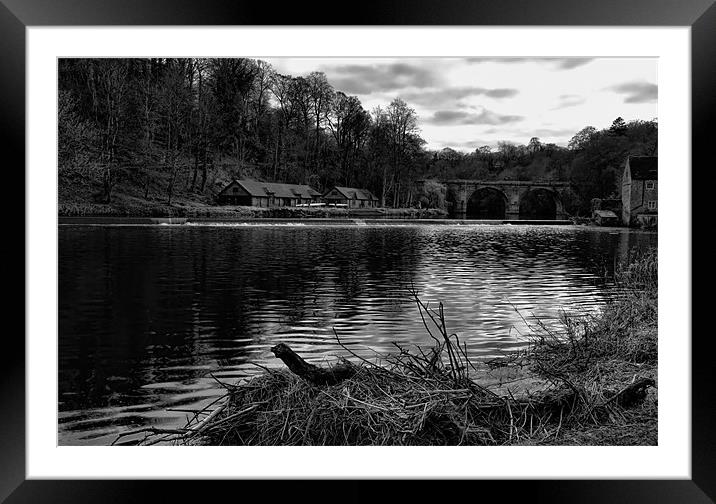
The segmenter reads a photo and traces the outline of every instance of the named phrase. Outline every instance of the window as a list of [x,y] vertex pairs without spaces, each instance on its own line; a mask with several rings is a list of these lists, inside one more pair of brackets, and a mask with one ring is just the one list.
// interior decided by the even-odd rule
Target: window
[[646,181],[646,188],[647,190],[651,190],[655,189],[655,182],[650,180],[651,181]]
[[236,187],[235,186],[232,190],[233,193],[238,193],[239,191],[240,190]]
[[656,210],[657,208],[657,201],[648,201],[648,209],[651,210]]

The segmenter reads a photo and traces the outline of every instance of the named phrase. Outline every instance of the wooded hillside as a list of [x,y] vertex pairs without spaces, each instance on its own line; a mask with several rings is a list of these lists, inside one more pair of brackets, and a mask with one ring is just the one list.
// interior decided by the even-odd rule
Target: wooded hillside
[[616,119],[609,129],[599,130],[589,126],[576,133],[567,147],[543,143],[536,136],[526,145],[503,142],[466,153],[447,148],[439,151],[429,151],[420,135],[420,117],[400,96],[384,106],[366,112],[359,99],[334,88],[321,71],[295,77],[278,73],[265,61],[241,58],[216,59],[63,59],[59,61],[58,127],[59,143],[58,161],[60,202],[113,204],[118,197],[172,204],[180,200],[209,203],[229,179],[246,177],[270,181],[309,184],[319,190],[336,185],[368,188],[381,199],[383,206],[441,206],[440,183],[425,184],[430,194],[415,194],[414,181],[427,178],[522,179],[548,178],[573,181],[575,190],[573,201],[567,203],[570,213],[587,213],[591,198],[615,195],[626,155],[656,155],[657,145],[657,122]]

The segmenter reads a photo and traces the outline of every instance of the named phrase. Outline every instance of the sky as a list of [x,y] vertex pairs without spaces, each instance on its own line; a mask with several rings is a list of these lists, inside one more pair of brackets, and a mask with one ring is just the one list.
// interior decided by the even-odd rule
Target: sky
[[387,105],[398,96],[418,113],[421,134],[429,149],[451,148],[468,153],[485,144],[494,148],[499,140],[527,144],[532,137],[538,137],[543,142],[566,146],[573,135],[586,126],[593,126],[599,129],[608,127],[615,118],[649,120],[657,118],[657,58],[498,58],[476,57],[467,58],[260,58],[271,64],[278,72],[295,76],[306,75],[313,71],[322,71],[335,89],[358,97],[366,110]]

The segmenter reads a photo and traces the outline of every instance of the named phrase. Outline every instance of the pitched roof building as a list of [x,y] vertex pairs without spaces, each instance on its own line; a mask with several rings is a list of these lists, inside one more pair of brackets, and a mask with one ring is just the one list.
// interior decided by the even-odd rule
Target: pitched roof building
[[321,196],[319,192],[307,185],[262,182],[253,180],[238,180],[234,179],[217,196],[217,201],[221,204],[264,207],[289,206],[295,206],[299,204],[305,204],[317,201]]
[[626,159],[622,182],[622,220],[625,225],[655,226],[657,221],[658,207],[658,158],[654,156],[630,156]]
[[345,205],[350,208],[373,207],[378,207],[379,199],[368,190],[357,188],[335,186],[327,192],[322,197],[327,204],[338,204]]
[[629,156],[625,164],[625,170],[628,169],[630,173],[632,180],[658,180],[658,157],[654,156]]

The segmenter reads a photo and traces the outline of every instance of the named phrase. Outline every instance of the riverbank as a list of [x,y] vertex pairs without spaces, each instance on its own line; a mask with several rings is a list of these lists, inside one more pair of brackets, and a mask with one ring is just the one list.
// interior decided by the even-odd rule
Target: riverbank
[[518,225],[526,226],[533,225],[567,226],[572,225],[572,221],[564,220],[491,220],[435,218],[428,215],[415,217],[390,215],[379,217],[356,215],[347,215],[339,217],[303,217],[273,218],[253,217],[249,218],[241,217],[67,217],[59,216],[58,225],[79,226],[88,225],[107,226],[105,225],[119,226],[175,225],[220,226],[253,225],[257,226],[270,225],[284,225],[333,226],[338,225],[363,226],[378,225],[382,226],[393,225]]
[[472,362],[462,342],[445,327],[443,309],[424,306],[415,294],[433,348],[400,348],[391,355],[370,362],[354,355],[342,364],[351,368],[350,376],[334,385],[315,385],[289,371],[266,369],[264,374],[238,384],[225,384],[227,395],[194,416],[183,429],[143,429],[122,435],[144,436],[142,444],[167,443],[217,445],[651,445],[657,445],[657,263],[655,250],[631,259],[617,269],[617,293],[599,316],[569,315],[558,333],[537,322],[532,327],[532,344],[528,350],[488,361]]
[[58,217],[103,218],[173,218],[231,220],[285,218],[289,219],[322,218],[380,217],[385,218],[439,218],[447,216],[447,212],[440,209],[386,208],[360,208],[314,207],[278,207],[268,208],[237,206],[219,206],[191,203],[172,205],[150,205],[146,204],[126,205],[109,205],[90,203],[67,203],[58,205]]

